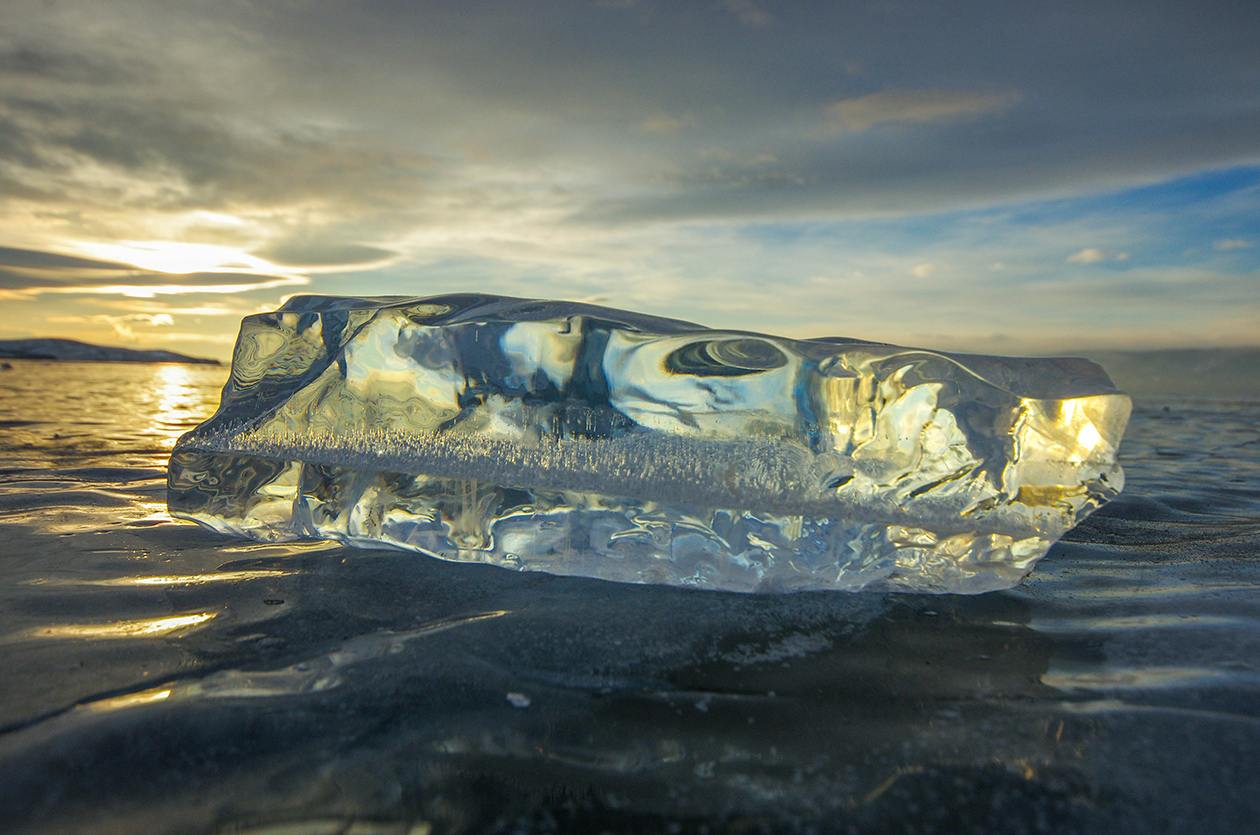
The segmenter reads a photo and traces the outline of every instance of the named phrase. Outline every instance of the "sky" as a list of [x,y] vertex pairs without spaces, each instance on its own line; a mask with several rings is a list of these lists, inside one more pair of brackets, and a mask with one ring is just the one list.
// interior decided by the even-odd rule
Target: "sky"
[[558,0],[552,2],[249,0],[6,0],[0,13],[0,339],[51,336],[228,359],[240,319],[299,293],[421,296],[455,291],[581,300],[719,326],[802,338],[840,335],[931,348],[1006,354],[1260,345],[1260,3],[1199,1],[773,2],[766,0]]

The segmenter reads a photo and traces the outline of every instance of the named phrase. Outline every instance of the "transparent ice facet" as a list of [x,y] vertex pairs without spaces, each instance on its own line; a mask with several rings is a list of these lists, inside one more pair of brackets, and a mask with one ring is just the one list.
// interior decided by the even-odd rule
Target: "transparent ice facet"
[[410,549],[447,559],[614,580],[746,591],[865,588],[966,593],[1012,587],[1065,531],[1118,493],[1124,478],[1115,458],[1131,405],[1098,367],[1082,359],[1012,358],[941,353],[838,338],[795,340],[717,329],[583,304],[465,294],[422,298],[295,297],[277,311],[244,319],[219,411],[180,439],[170,459],[168,501],[171,514],[223,532],[269,541],[315,536],[358,546]]

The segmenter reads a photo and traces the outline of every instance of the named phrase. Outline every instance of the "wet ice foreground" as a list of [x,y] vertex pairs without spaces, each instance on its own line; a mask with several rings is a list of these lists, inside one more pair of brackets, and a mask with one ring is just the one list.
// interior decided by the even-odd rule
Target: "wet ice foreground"
[[1260,457],[1254,401],[1139,399],[1121,458],[1130,481],[1126,493],[1069,533],[1016,589],[975,596],[829,592],[754,595],[606,582],[435,560],[414,553],[347,548],[329,542],[270,544],[232,539],[165,517],[165,460],[173,440],[213,412],[222,378],[200,369],[54,366],[18,362],[20,377],[0,377],[0,664],[0,800],[6,832],[454,833],[459,832],[1250,832],[1260,811],[1260,596]]
[[[25,831],[184,831],[323,832],[701,831],[903,831],[911,823],[926,832],[1245,831],[1255,810],[1260,739],[1256,726],[1255,631],[1251,573],[1149,557],[1119,568],[1097,543],[1066,543],[1026,590],[972,597],[830,592],[755,596],[565,578],[344,548],[246,545],[226,554],[209,534],[159,526],[110,535],[97,543],[171,566],[172,575],[81,572],[73,583],[37,594],[78,614],[32,635],[18,669],[26,696],[0,746],[9,775],[3,800]],[[1100,516],[1083,531],[1097,539],[1164,527]],[[1143,595],[1135,600],[1106,584],[1136,580]],[[1205,659],[1204,635],[1219,637]]]

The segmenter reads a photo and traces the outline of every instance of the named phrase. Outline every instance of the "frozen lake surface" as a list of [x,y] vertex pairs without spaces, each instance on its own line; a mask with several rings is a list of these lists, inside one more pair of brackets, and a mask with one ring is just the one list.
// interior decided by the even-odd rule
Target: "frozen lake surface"
[[1251,832],[1260,806],[1260,398],[1139,394],[1121,450],[1126,492],[1073,531],[1013,590],[969,597],[829,592],[768,596],[618,584],[439,561],[412,553],[356,550],[325,543],[269,545],[224,538],[165,516],[165,466],[174,439],[213,413],[226,368],[14,361],[0,379],[0,828],[12,832],[478,833],[483,832]]

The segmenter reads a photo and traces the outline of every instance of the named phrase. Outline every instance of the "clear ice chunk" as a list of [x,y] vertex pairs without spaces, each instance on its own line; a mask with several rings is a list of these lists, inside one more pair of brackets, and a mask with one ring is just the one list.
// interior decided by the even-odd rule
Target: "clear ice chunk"
[[179,440],[170,459],[168,493],[170,514],[227,533],[269,541],[315,536],[357,546],[411,549],[446,559],[613,580],[748,591],[864,588],[973,594],[1016,585],[1061,535],[1123,488],[1116,454],[1131,406],[1099,367],[1083,359],[1011,358],[934,352],[840,338],[797,340],[719,329],[583,304],[463,294],[423,298],[294,297],[276,312],[244,318],[219,412]]

